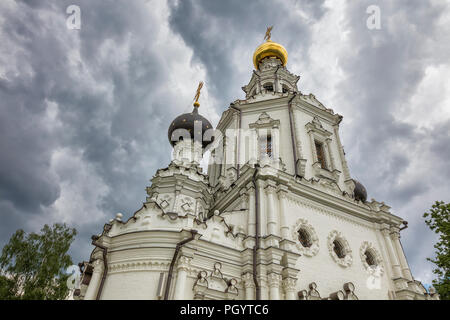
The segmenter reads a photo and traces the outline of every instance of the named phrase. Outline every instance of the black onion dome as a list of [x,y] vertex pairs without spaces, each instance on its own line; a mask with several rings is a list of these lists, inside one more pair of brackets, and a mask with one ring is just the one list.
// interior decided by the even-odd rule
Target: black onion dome
[[[173,146],[179,141],[183,139],[183,134],[189,133],[191,139],[201,142],[204,149],[205,147],[211,143],[213,139],[209,139],[213,135],[208,135],[205,138],[205,132],[210,129],[212,129],[211,123],[205,118],[198,113],[198,108],[195,106],[192,112],[183,114],[174,119],[169,127],[168,132],[168,136],[170,144]],[[201,127],[201,134],[199,130],[194,136],[194,129],[200,130]],[[185,129],[183,130],[177,130],[179,129]]]
[[367,192],[364,186],[358,181],[354,179],[352,179],[355,184],[355,188],[353,193],[356,200],[359,200],[363,202],[366,202],[367,198]]

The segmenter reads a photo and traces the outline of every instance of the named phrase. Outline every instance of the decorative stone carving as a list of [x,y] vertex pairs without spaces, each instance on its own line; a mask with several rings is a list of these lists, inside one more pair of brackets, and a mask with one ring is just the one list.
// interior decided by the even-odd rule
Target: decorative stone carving
[[259,67],[261,72],[262,71],[266,71],[277,67],[282,65],[282,63],[277,59],[266,58],[261,61]]
[[[369,274],[373,275],[375,272],[380,276],[383,274],[384,270],[382,257],[378,250],[373,246],[373,244],[367,241],[364,241],[361,246],[359,251],[361,260],[364,267],[369,273]],[[375,260],[375,265],[370,266],[367,262],[367,258],[366,253],[369,250]]]
[[290,278],[286,278],[282,280],[282,286],[285,292],[289,292],[294,291],[296,286],[297,280],[298,279]]
[[242,276],[242,280],[244,284],[245,288],[254,288],[255,286],[252,274],[248,273],[246,273]]
[[434,287],[430,287],[428,291],[425,295],[427,300],[440,300],[439,294],[436,291]]
[[180,256],[179,261],[178,259],[178,264],[177,268],[180,272],[180,270],[188,272],[190,271],[190,263],[192,259],[188,257],[184,256]]
[[258,129],[263,128],[278,128],[280,124],[280,120],[275,120],[270,117],[266,112],[262,112],[264,113],[261,113],[258,119],[255,123],[249,124],[249,126],[251,129],[256,128]]
[[195,203],[193,198],[185,196],[181,198],[180,203],[180,211],[185,214],[193,214],[195,209]]
[[[328,249],[331,256],[336,263],[343,267],[347,267],[351,266],[353,260],[352,255],[352,251],[350,247],[348,242],[341,233],[335,230],[333,230],[328,236]],[[342,245],[345,255],[345,256],[341,258],[337,255],[334,249],[334,242],[335,240],[340,241],[338,242]]]
[[228,168],[225,174],[225,176],[221,176],[219,179],[219,182],[221,186],[222,186],[224,190],[228,190],[232,184],[236,181],[237,177],[237,170],[233,167],[229,167],[231,168]]
[[116,263],[109,265],[108,274],[112,274],[117,273],[135,271],[161,271],[166,272],[170,265],[170,263],[150,261],[151,260],[144,260],[142,261],[138,261],[123,263]]
[[357,296],[354,293],[355,287],[353,283],[352,282],[348,282],[343,285],[344,293],[345,300],[359,300]]
[[269,286],[270,288],[274,288],[274,287],[278,288],[280,286],[281,280],[281,275],[274,273],[269,273],[267,277]]
[[237,285],[237,280],[233,278],[228,281],[228,286],[226,290],[226,293],[238,294],[238,289],[236,285]]
[[[319,176],[322,177],[318,182],[318,186],[323,190],[328,193],[333,193],[338,196],[342,195],[342,190],[341,190],[336,182],[337,181],[331,172],[330,172],[326,170],[322,170],[319,168],[321,170]],[[322,179],[322,178],[326,176],[326,179]]]
[[313,124],[316,129],[322,129],[322,130],[324,129],[318,117],[316,116],[315,115],[311,123]]
[[239,294],[237,286],[237,280],[233,278],[229,279],[224,278],[221,271],[222,265],[219,261],[214,264],[214,268],[211,272],[209,276],[207,276],[207,271],[203,270],[198,273],[197,279],[193,286],[194,296],[197,299],[202,299],[206,298],[211,299],[232,299],[237,298],[238,294]]
[[170,206],[173,200],[173,198],[171,195],[167,194],[163,194],[158,197],[157,202],[163,210],[167,210]]
[[323,300],[343,300],[345,299],[345,295],[343,291],[342,290],[338,290],[338,291],[331,293],[328,298],[324,298]]
[[309,290],[302,290],[298,292],[298,296],[300,300],[322,300],[322,299],[319,292],[317,290],[317,284],[314,282],[313,282],[309,284]]
[[[296,224],[292,229],[292,239],[296,242],[296,246],[299,252],[303,255],[310,257],[314,256],[318,253],[319,249],[319,240],[317,235],[314,229],[311,224],[309,224],[307,220],[302,218],[299,218],[296,223]],[[300,243],[299,238],[299,229],[304,229],[308,234],[310,238],[311,244],[309,247],[305,247]]]

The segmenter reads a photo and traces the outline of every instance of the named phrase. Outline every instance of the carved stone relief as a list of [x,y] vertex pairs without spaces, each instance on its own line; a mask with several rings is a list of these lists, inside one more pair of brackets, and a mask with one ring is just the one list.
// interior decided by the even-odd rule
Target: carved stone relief
[[[296,242],[296,246],[299,252],[303,255],[310,257],[314,256],[318,253],[319,249],[319,240],[317,235],[314,229],[311,224],[309,224],[307,220],[302,218],[299,218],[296,223],[292,230],[292,239]],[[311,243],[309,247],[303,246],[299,239],[299,232],[301,229],[305,230],[309,237]]]
[[[328,236],[328,242],[327,240],[328,248],[329,252],[334,261],[338,264],[343,267],[348,267],[352,265],[353,258],[352,257],[352,252],[348,242],[340,232],[333,230]],[[335,241],[338,241],[342,248],[344,252],[345,256],[339,258],[335,251]]]
[[233,278],[231,279],[226,279],[223,275],[221,271],[222,265],[220,262],[216,262],[213,268],[208,277],[208,272],[205,270],[200,271],[198,274],[197,279],[193,286],[194,296],[195,299],[236,299],[239,293],[237,286],[237,280]]

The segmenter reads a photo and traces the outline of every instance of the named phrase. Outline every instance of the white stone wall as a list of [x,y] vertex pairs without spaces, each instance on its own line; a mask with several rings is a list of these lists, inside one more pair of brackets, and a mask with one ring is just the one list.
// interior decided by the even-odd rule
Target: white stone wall
[[[359,299],[424,298],[421,287],[412,277],[397,237],[402,219],[389,213],[389,207],[375,201],[365,203],[354,201],[346,181],[350,178],[336,134],[341,117],[325,107],[311,95],[306,96],[298,93],[292,101],[292,106],[295,138],[300,146],[295,146],[298,159],[306,159],[306,164],[303,179],[294,176],[295,171],[288,104],[296,90],[297,77],[282,69],[285,76],[290,79],[290,93],[261,92],[253,95],[253,88],[261,79],[254,75],[249,86],[245,88],[249,100],[236,102],[235,107],[241,110],[241,128],[258,130],[262,128],[272,130],[272,147],[274,155],[282,159],[261,160],[256,185],[259,197],[261,249],[258,253],[258,278],[263,299],[296,299],[299,291],[308,289],[309,284],[314,282],[323,299],[342,288],[345,283],[352,282],[355,287],[354,293]],[[193,240],[181,248],[174,267],[169,299],[255,299],[255,290],[252,276],[253,268],[252,250],[255,244],[255,191],[252,181],[254,163],[247,163],[258,151],[257,139],[250,139],[252,150],[245,150],[243,138],[238,151],[236,137],[226,140],[225,156],[227,163],[221,166],[209,164],[210,176],[203,174],[198,166],[200,152],[193,161],[181,155],[190,146],[188,141],[175,147],[176,156],[168,168],[157,171],[147,192],[147,202],[128,221],[114,220],[98,241],[108,248],[108,273],[100,299],[161,299],[177,243],[192,236],[191,229],[199,231]],[[327,145],[328,162],[333,158],[335,172],[323,172],[314,165],[315,149],[307,127],[313,127],[327,136],[330,150]],[[103,271],[101,250],[97,248],[90,257],[95,272],[86,291],[85,299],[95,299]],[[361,246],[369,247],[377,253],[376,260],[381,267],[373,279],[360,253]],[[332,248],[328,246],[330,235],[336,234],[346,240],[347,257],[341,261],[335,257]],[[230,107],[223,115],[218,128],[223,131],[238,128],[239,113]],[[297,232],[300,223],[312,233],[313,245],[307,250],[299,242]],[[161,272],[165,276],[163,290],[157,291]],[[240,159],[240,177],[237,173],[236,158]]]
[[[351,282],[356,286],[355,294],[361,299],[388,299],[388,292],[390,288],[386,272],[381,276],[379,289],[369,289],[367,282],[369,278],[369,274],[362,263],[360,255],[360,248],[364,241],[370,241],[378,251],[384,250],[383,244],[378,241],[376,234],[377,231],[375,227],[369,223],[358,222],[354,219],[344,218],[345,214],[334,212],[328,209],[317,210],[313,206],[307,205],[289,198],[287,206],[288,213],[287,216],[288,223],[291,227],[290,232],[292,239],[299,243],[299,241],[293,237],[297,220],[301,218],[307,220],[309,224],[313,227],[318,237],[319,249],[316,255],[311,257],[304,255],[298,260],[297,268],[301,270],[297,287],[300,290],[308,288],[308,284],[312,282],[316,282],[318,291],[323,295],[331,293],[342,289],[343,284],[347,282]],[[340,231],[350,245],[352,258],[352,264],[348,267],[343,267],[337,264],[332,258],[329,251],[327,243],[327,237],[334,230]],[[383,261],[384,271],[391,266],[385,261]]]

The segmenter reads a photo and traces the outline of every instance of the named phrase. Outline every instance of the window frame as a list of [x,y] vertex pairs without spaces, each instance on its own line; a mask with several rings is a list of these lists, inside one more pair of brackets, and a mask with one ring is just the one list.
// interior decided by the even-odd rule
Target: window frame
[[317,159],[320,164],[322,169],[324,169],[328,170],[327,159],[325,150],[324,145],[324,143],[316,139],[314,139],[315,148],[316,152]]
[[269,132],[268,134],[264,135],[258,137],[258,153],[259,159],[261,159],[266,156],[270,159],[273,159],[273,147],[272,136]]
[[[302,227],[297,230],[298,234],[298,239],[301,245],[305,248],[310,248],[313,244],[313,242],[310,234],[306,228],[305,228]],[[302,233],[303,235],[304,237],[302,237]],[[306,243],[306,244],[304,243],[305,241]],[[303,240],[301,239],[303,238]]]

